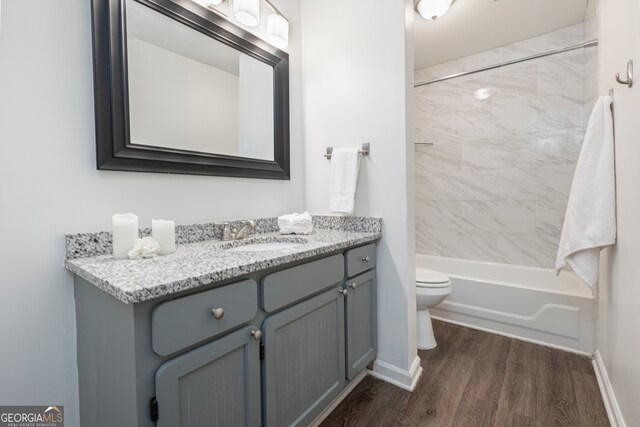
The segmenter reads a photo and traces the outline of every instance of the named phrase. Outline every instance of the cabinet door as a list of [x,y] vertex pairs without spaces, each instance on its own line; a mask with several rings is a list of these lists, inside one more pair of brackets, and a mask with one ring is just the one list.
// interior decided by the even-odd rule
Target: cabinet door
[[258,327],[247,327],[173,359],[162,365],[156,373],[156,397],[158,401],[158,427],[260,426],[261,422],[260,396],[261,388],[259,342],[253,338],[252,331],[258,331]]
[[336,287],[313,298],[267,318],[263,323],[264,365],[264,400],[265,426],[270,427],[295,426],[306,426],[342,391],[345,381],[344,322],[344,298],[341,293],[341,289]]
[[345,286],[347,291],[346,304],[346,312],[347,372],[347,378],[351,380],[366,368],[369,363],[375,359],[377,348],[377,319],[376,282],[375,269],[348,280]]

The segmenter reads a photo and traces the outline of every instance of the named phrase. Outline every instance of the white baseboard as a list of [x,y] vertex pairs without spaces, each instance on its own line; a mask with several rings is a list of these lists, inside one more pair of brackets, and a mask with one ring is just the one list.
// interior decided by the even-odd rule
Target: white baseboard
[[408,391],[413,391],[418,380],[422,373],[422,369],[419,356],[416,356],[409,370],[404,370],[383,361],[375,360],[373,366],[373,370],[369,373],[375,377],[389,383]]
[[626,424],[616,398],[610,382],[609,377],[599,350],[596,350],[593,355],[593,365],[600,390],[611,426],[612,427],[626,427]]
[[320,425],[347,396],[360,383],[368,374],[368,370],[365,369],[353,379],[341,393],[309,424],[309,427],[316,427]]
[[506,333],[501,331],[483,327],[463,322],[453,320],[432,315],[431,318],[437,320],[447,323],[449,323],[465,327],[511,338],[526,342],[528,342],[542,346],[552,348],[563,351],[581,355],[591,357],[591,353],[586,352],[571,348],[553,344],[528,338],[513,334]]

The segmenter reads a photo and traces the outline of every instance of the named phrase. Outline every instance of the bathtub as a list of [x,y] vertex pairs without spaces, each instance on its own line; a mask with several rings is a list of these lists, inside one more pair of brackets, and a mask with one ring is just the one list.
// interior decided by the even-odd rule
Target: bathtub
[[452,294],[442,303],[431,310],[432,318],[501,334],[549,346],[580,353],[592,354],[594,342],[594,298],[591,288],[583,282],[572,272],[564,271],[558,276],[550,269],[473,261],[417,254],[417,266],[441,272],[450,276],[452,283]]

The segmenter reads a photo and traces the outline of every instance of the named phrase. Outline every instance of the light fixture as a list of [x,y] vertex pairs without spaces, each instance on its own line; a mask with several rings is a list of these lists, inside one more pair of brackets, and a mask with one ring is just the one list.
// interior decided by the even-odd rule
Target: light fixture
[[454,0],[419,0],[417,6],[417,10],[423,18],[434,21],[438,18],[444,15],[449,9],[453,1]]
[[[191,0],[202,5],[228,19],[229,11],[233,14],[235,20],[248,27],[258,27],[261,21],[260,10],[260,2],[264,2],[273,12],[267,16],[266,27],[262,26],[252,31],[276,47],[283,49],[287,47],[289,35],[289,22],[279,10],[268,0]],[[219,7],[226,2],[229,9]]]
[[270,14],[267,18],[267,38],[268,42],[281,49],[286,48],[288,44],[289,24],[287,20],[281,15],[276,13]]
[[232,9],[235,19],[245,26],[252,27],[256,27],[260,21],[260,0],[232,0]]

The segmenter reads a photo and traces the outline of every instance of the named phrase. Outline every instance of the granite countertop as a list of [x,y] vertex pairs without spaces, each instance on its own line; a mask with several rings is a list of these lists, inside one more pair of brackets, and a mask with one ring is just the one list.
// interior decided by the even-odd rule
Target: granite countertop
[[[351,217],[334,220],[329,217],[314,217],[314,233],[304,236],[284,236],[274,231],[273,218],[259,220],[259,232],[245,240],[226,242],[214,239],[189,242],[196,239],[184,236],[185,229],[177,230],[177,240],[187,242],[176,246],[175,253],[154,258],[137,260],[114,260],[110,254],[110,233],[67,235],[67,253],[65,268],[125,303],[137,303],[260,271],[379,240],[382,236],[380,219]],[[236,252],[226,250],[232,247],[266,241],[292,241],[300,244],[294,248],[259,252]],[[85,247],[92,247],[89,252]]]

